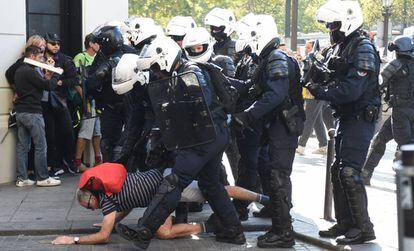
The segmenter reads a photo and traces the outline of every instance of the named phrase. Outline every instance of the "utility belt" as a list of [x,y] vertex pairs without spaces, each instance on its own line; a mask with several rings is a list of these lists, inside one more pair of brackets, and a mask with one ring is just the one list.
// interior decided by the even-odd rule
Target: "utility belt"
[[344,112],[338,111],[334,112],[333,116],[336,118],[349,119],[364,120],[367,122],[374,122],[378,119],[380,110],[378,106],[373,105],[369,105],[364,108],[364,109],[352,112]]

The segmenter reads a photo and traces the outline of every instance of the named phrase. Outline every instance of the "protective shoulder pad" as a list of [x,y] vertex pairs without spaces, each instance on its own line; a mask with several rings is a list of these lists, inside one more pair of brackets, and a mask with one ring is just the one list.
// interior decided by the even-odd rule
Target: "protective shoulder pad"
[[375,72],[377,67],[376,60],[376,52],[374,47],[371,42],[367,39],[362,39],[359,43],[356,49],[356,59],[354,64],[357,69],[359,70],[371,72]]
[[274,50],[269,54],[268,59],[268,61],[266,67],[267,72],[269,79],[273,79],[274,80],[276,79],[288,77],[289,73],[288,68],[288,59],[286,54],[280,50]]
[[383,81],[383,85],[388,83],[389,80],[401,69],[403,65],[401,61],[399,59],[395,59],[387,64],[386,65],[383,69],[381,73],[381,74]]
[[230,77],[234,77],[235,73],[235,67],[232,58],[228,57],[230,56],[220,55],[218,55],[213,58],[212,62],[216,65],[222,69],[223,74]]

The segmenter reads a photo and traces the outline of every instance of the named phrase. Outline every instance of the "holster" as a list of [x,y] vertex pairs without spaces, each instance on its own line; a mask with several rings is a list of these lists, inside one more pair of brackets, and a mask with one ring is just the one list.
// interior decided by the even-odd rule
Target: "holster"
[[379,115],[379,107],[371,105],[370,105],[366,107],[364,111],[364,119],[368,122],[373,122],[377,120]]

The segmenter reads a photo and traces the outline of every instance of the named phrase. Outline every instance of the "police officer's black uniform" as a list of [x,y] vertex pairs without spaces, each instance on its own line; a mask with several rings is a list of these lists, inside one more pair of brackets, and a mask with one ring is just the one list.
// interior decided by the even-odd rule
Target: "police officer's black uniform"
[[[220,113],[216,113],[217,110],[212,101],[215,96],[214,90],[209,80],[209,76],[198,67],[195,63],[191,63],[181,58],[176,72],[180,73],[189,71],[194,72],[197,76],[204,94],[205,100],[207,104],[212,112],[212,118],[216,133],[215,139],[209,143],[191,147],[181,150],[177,150],[175,161],[171,174],[165,177],[152,201],[138,224],[138,230],[133,239],[135,245],[141,248],[147,248],[151,240],[160,226],[164,223],[165,220],[176,207],[180,199],[182,190],[186,187],[197,177],[198,183],[205,197],[209,202],[214,212],[218,217],[221,223],[224,227],[223,231],[216,233],[216,240],[224,242],[229,242],[237,244],[245,244],[245,238],[243,234],[241,225],[234,208],[223,185],[220,181],[220,165],[223,152],[229,140],[229,135],[224,116]],[[128,232],[134,231],[129,228]]]
[[[335,111],[334,115],[338,120],[335,142],[335,161],[331,167],[335,212],[337,224],[328,230],[318,232],[322,237],[336,237],[345,234],[345,238],[337,239],[337,244],[355,244],[375,239],[374,230],[367,211],[367,197],[363,181],[361,177],[361,170],[364,164],[370,142],[373,136],[380,104],[380,98],[378,80],[380,65],[380,60],[374,45],[357,30],[341,41],[336,41],[332,48],[339,49],[338,58],[331,60],[330,69],[336,71],[333,77],[334,83],[327,86],[319,84],[311,84],[308,88],[315,98],[330,101],[332,106]],[[312,82],[319,82],[318,78]]]
[[258,238],[258,246],[267,248],[280,247],[291,247],[295,244],[293,236],[292,221],[290,213],[291,203],[291,185],[290,176],[292,169],[298,137],[303,129],[304,114],[303,107],[303,99],[301,93],[301,86],[298,84],[300,79],[300,72],[298,64],[296,60],[286,55],[284,52],[277,48],[279,44],[279,39],[275,38],[265,46],[259,57],[259,65],[256,74],[253,78],[257,100],[248,108],[244,112],[235,114],[233,120],[233,124],[236,128],[251,125],[256,121],[263,118],[270,123],[268,136],[270,151],[270,194],[272,213],[272,227],[270,231],[264,235]]
[[363,173],[363,177],[366,184],[369,184],[375,168],[384,154],[387,143],[395,137],[398,146],[405,144],[412,143],[414,135],[413,133],[414,127],[413,125],[414,117],[413,109],[414,105],[414,45],[410,37],[399,37],[389,46],[391,50],[395,50],[397,58],[386,65],[381,73],[383,82],[380,88],[386,91],[385,101],[393,108],[392,116],[386,120],[378,133],[374,138],[369,155],[364,166]]
[[118,27],[112,26],[104,26],[95,32],[96,42],[100,44],[101,49],[96,56],[95,60],[91,66],[89,76],[85,83],[88,93],[95,98],[98,108],[102,109],[101,122],[102,134],[101,149],[103,156],[103,161],[113,161],[118,158],[122,148],[122,130],[127,118],[122,96],[116,94],[112,88],[112,70],[118,63],[123,53],[124,48],[122,35]]

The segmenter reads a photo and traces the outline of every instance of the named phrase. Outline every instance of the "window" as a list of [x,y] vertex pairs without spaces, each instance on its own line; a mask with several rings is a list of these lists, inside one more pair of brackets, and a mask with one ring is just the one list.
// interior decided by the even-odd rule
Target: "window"
[[47,33],[56,33],[62,38],[62,45],[61,50],[70,56],[72,56],[81,51],[82,45],[81,25],[82,23],[81,16],[78,14],[81,13],[81,4],[82,0],[26,0],[27,18],[27,38],[34,34],[43,35]]

